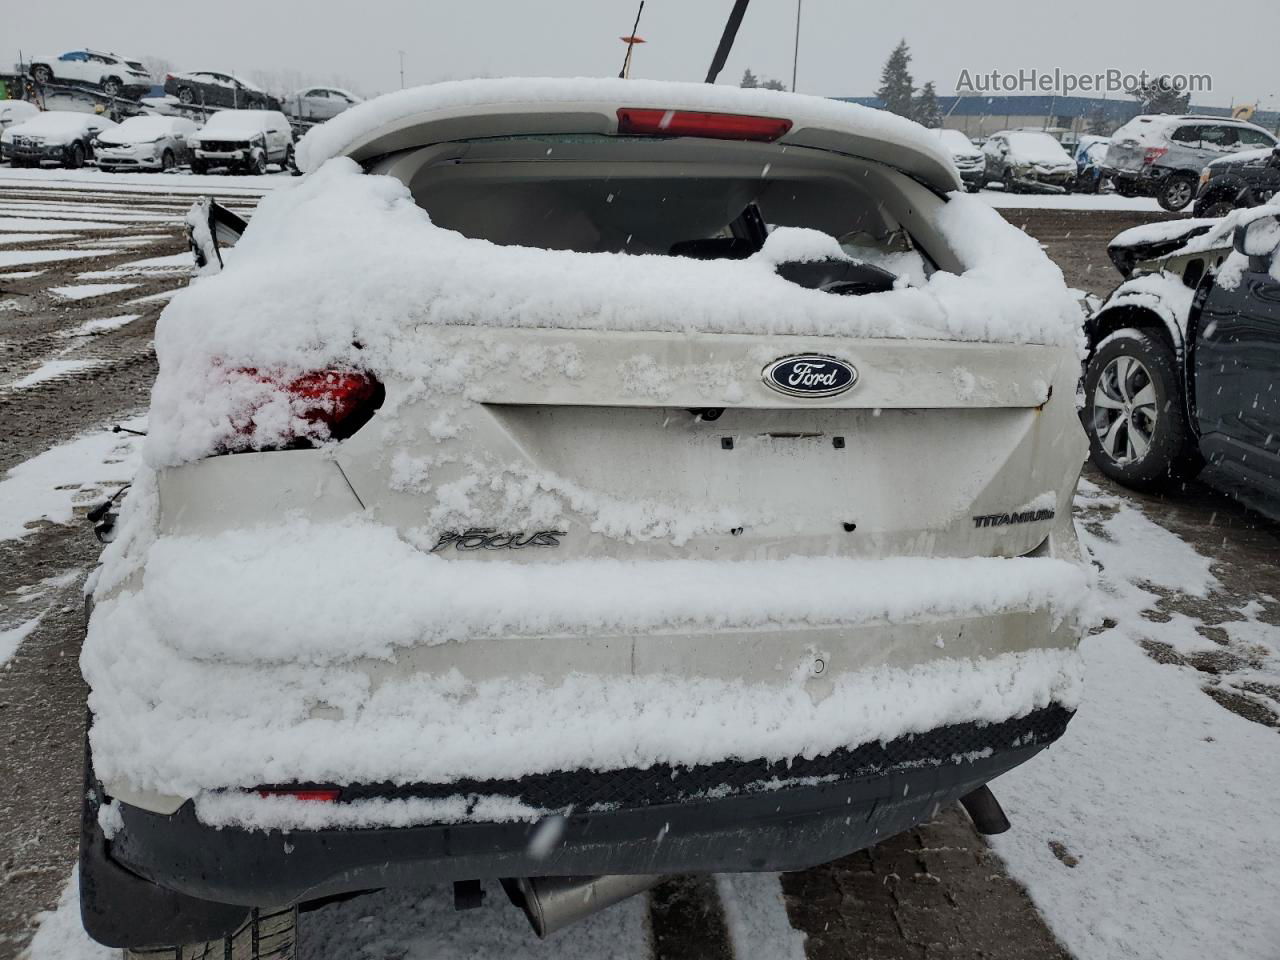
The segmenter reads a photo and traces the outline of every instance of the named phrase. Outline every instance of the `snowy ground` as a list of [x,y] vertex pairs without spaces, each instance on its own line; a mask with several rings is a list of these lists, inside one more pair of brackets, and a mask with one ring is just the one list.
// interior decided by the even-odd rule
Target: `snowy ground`
[[[1274,894],[1280,887],[1280,718],[1280,530],[1199,487],[1186,497],[1155,501],[1086,482],[1077,501],[1077,522],[1099,568],[1099,629],[1083,643],[1088,672],[1085,702],[1062,742],[994,785],[1015,826],[993,846],[1070,955],[1080,959],[1218,957],[1275,960],[1280,929]],[[56,764],[27,771],[28,795],[0,794],[0,843],[7,843],[5,818],[33,803],[48,804],[48,814],[1,850],[0,901],[15,903],[20,884],[42,877],[30,890],[64,891],[58,908],[40,918],[30,960],[73,960],[114,955],[88,943],[78,926],[73,872],[76,733],[84,694],[77,681],[45,685],[54,672],[73,675],[78,636],[77,596],[97,548],[80,517],[127,479],[138,450],[134,438],[104,429],[138,411],[148,380],[147,331],[165,297],[184,281],[173,242],[186,197],[174,197],[169,175],[160,186],[84,170],[66,184],[31,170],[15,185],[0,167],[0,232],[54,235],[5,246],[18,252],[65,251],[68,260],[21,259],[1,271],[0,314],[0,341],[21,351],[0,367],[0,399],[11,422],[0,455],[0,707],[0,747],[48,735],[31,754],[56,758]],[[663,913],[671,903],[691,902],[719,925],[720,948],[683,955],[767,958],[922,955],[905,930],[941,908],[911,900],[909,864],[882,877],[896,893],[882,912],[869,898],[836,895],[806,911],[789,895],[805,875],[729,877],[663,897],[640,897],[540,945],[494,886],[481,911],[454,913],[448,889],[387,893],[324,908],[302,920],[302,957],[416,960],[462,957],[667,957],[662,938],[671,930],[687,938],[694,926]],[[1077,255],[1105,261],[1098,238],[1114,228],[1117,208],[1065,209],[1053,220],[1028,201],[1103,203],[1117,198],[1003,196],[990,190],[983,197],[1025,208],[1017,220],[1065,264]],[[834,941],[830,929],[840,925],[901,931],[895,942]],[[27,937],[0,908],[0,957]],[[950,834],[920,830],[918,858],[960,829],[953,820]],[[1091,216],[1108,226],[1085,243],[1076,224]],[[916,867],[932,883],[951,883],[941,869]],[[222,194],[237,185],[210,177]],[[1004,873],[983,861],[973,872]],[[32,857],[30,847],[61,853]],[[977,906],[973,923],[988,922]]]

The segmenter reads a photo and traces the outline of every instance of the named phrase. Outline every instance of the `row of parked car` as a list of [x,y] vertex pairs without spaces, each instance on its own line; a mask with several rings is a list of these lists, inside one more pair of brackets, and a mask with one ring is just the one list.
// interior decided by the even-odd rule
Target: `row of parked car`
[[166,171],[188,163],[193,173],[205,173],[217,168],[232,172],[263,174],[270,163],[293,171],[294,138],[288,118],[278,110],[222,110],[211,115],[202,127],[186,117],[155,115],[133,116],[118,124],[103,115],[70,111],[41,111],[25,101],[1,101],[0,106],[0,157],[18,168],[53,163],[76,169],[92,158],[103,171]]
[[969,190],[975,191],[993,182],[1002,183],[1007,191],[1068,191],[1097,192],[1108,180],[1122,197],[1153,196],[1165,210],[1180,211],[1195,201],[1196,216],[1220,217],[1234,208],[1267,202],[1280,188],[1280,141],[1269,131],[1243,120],[1191,115],[1141,115],[1118,129],[1113,137],[1082,136],[1076,144],[1074,157],[1049,133],[1031,130],[1002,131],[991,136],[980,147],[958,130],[938,130]]
[[[337,87],[321,86],[303,88],[283,97],[278,97],[247,80],[224,71],[198,70],[189,72],[168,74],[163,84],[163,95],[189,107],[273,110],[282,112],[295,120],[305,122],[322,122],[363,100],[354,93]],[[97,50],[78,49],[54,56],[35,56],[28,62],[27,71],[38,85],[66,84],[94,89],[107,96],[140,99],[160,92],[141,60]]]

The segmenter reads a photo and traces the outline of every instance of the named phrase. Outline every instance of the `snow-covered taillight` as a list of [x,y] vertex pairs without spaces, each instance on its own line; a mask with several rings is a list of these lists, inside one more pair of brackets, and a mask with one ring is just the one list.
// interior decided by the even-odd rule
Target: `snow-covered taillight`
[[382,404],[385,394],[382,384],[372,375],[363,371],[336,370],[314,371],[290,378],[253,368],[241,368],[232,372],[232,388],[239,401],[231,418],[234,435],[225,452],[306,448],[326,441],[347,439],[367,423]]
[[283,797],[308,802],[336,803],[339,799],[341,791],[337,788],[259,788],[257,792],[262,798]]
[[788,132],[793,125],[790,119],[762,116],[644,108],[618,108],[617,112],[618,134],[637,136],[694,137],[714,139],[774,142]]
[[1168,153],[1168,148],[1164,147],[1149,147],[1144,150],[1143,159],[1143,164],[1148,166],[1164,156]]

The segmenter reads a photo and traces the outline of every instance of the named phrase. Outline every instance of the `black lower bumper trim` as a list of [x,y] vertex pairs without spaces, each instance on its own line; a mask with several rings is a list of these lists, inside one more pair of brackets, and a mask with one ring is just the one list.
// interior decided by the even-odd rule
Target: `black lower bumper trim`
[[[631,802],[622,804],[615,793],[611,809],[569,814],[557,848],[539,859],[528,851],[536,825],[527,822],[435,824],[414,827],[280,832],[211,827],[198,821],[190,802],[168,817],[124,805],[123,825],[109,845],[110,857],[133,873],[186,895],[221,903],[273,907],[364,889],[469,879],[621,873],[732,872],[801,869],[838,858],[907,829],[1037,753],[1063,732],[1071,713],[1056,706],[999,724],[955,726],[813,759],[793,761],[782,779],[771,764],[731,763],[741,782],[697,798],[687,788],[733,772],[719,764],[688,770],[625,771]],[[585,786],[591,777],[620,777],[574,772],[556,790]],[[665,780],[673,775],[688,777],[672,795]],[[579,811],[604,798],[595,795],[572,804]]]

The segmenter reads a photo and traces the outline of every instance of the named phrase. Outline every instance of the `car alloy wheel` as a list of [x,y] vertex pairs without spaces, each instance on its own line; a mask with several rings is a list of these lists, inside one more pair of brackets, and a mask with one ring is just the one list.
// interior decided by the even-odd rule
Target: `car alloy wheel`
[[1141,461],[1150,449],[1156,426],[1157,416],[1156,394],[1150,373],[1140,361],[1130,356],[1118,356],[1108,364],[1098,381],[1093,400],[1094,431],[1104,452],[1119,465]]
[[189,87],[181,87],[178,91],[178,99],[183,103],[188,105],[194,103],[195,98],[194,93]]
[[107,96],[114,97],[120,93],[121,87],[121,83],[118,79],[113,77],[106,80],[102,86],[103,91]]
[[52,80],[52,73],[49,67],[41,64],[32,68],[32,77],[37,83],[46,84]]
[[1169,180],[1160,191],[1160,205],[1169,211],[1179,211],[1186,207],[1194,198],[1195,184],[1190,178],[1183,176],[1173,176]]

